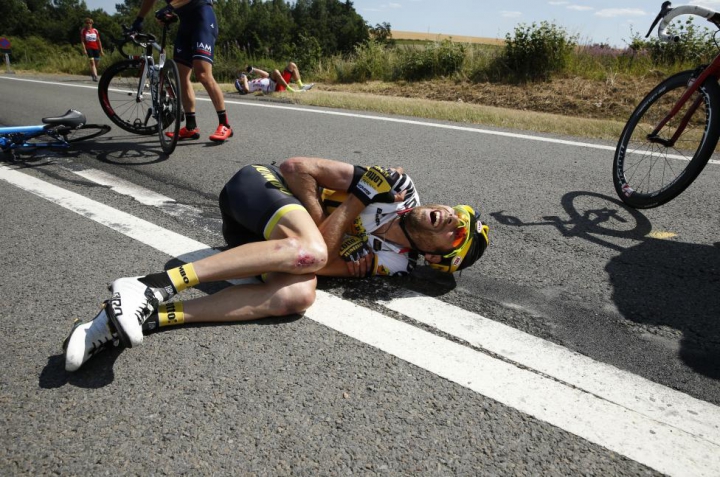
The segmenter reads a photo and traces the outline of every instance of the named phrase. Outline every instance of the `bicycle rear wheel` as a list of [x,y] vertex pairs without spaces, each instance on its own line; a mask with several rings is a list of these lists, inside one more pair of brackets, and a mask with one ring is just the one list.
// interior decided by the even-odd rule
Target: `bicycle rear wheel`
[[62,133],[68,143],[75,143],[98,137],[107,133],[112,129],[109,125],[90,124],[86,124],[76,129],[70,129]]
[[141,98],[137,99],[137,93],[144,66],[144,60],[123,60],[113,64],[105,71],[100,79],[98,87],[98,97],[103,110],[110,120],[122,129],[129,132],[142,135],[149,135],[157,133],[158,127],[156,119],[152,117],[152,103],[150,91],[150,79],[146,78],[146,83],[143,87],[143,93]]
[[720,135],[720,89],[716,78],[712,77],[699,87],[679,111],[657,135],[663,140],[670,140],[697,100],[698,106],[687,120],[687,124],[672,146],[649,140],[648,136],[673,107],[694,79],[694,71],[684,71],[663,81],[646,96],[632,114],[625,127],[616,149],[613,165],[613,180],[616,191],[620,199],[629,206],[637,208],[650,208],[659,206],[678,196],[696,179],[712,155]]
[[162,149],[165,154],[170,155],[176,147],[182,116],[181,87],[179,73],[176,63],[172,60],[166,60],[160,74],[158,89],[159,122],[161,126],[158,131]]

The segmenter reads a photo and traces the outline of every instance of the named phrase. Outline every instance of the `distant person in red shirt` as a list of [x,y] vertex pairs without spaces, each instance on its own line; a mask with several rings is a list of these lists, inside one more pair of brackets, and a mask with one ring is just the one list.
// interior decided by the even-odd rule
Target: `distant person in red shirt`
[[81,31],[81,43],[85,54],[89,57],[91,72],[91,77],[94,82],[98,82],[97,69],[96,64],[100,59],[100,55],[104,56],[104,52],[102,46],[99,33],[97,29],[93,28],[93,20],[90,18],[86,18],[84,27]]

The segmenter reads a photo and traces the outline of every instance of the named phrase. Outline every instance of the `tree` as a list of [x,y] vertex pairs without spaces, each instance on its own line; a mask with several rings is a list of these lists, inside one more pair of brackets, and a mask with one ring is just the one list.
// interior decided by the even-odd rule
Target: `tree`
[[384,44],[389,44],[393,42],[392,38],[391,25],[386,22],[382,22],[384,23],[374,25],[376,27],[370,27],[369,32],[371,39],[379,43]]
[[7,36],[9,37],[22,34],[22,31],[28,27],[27,19],[31,18],[31,14],[26,2],[19,0],[3,0],[3,13],[0,17],[0,36]]

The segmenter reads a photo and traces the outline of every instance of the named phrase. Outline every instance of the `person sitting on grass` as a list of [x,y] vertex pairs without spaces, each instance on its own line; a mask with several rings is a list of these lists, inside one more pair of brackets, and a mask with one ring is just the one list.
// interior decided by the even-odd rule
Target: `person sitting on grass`
[[[270,73],[261,69],[248,66],[244,71],[239,73],[235,83],[235,87],[241,95],[259,92],[263,94],[286,91],[295,92],[307,91],[313,87],[315,83],[303,84],[299,70],[295,63],[290,61],[282,73],[275,69]],[[290,87],[289,82],[294,82],[299,88]],[[258,76],[251,80],[246,76],[250,74]]]

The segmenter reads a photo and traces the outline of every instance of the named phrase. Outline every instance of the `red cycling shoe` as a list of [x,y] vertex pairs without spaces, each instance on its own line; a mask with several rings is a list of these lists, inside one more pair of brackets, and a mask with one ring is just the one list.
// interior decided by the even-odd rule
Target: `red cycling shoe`
[[[178,135],[178,139],[200,139],[200,134],[199,128],[197,128],[190,130],[183,126],[179,131]],[[165,132],[166,136],[172,138],[175,133],[169,132]]]
[[233,136],[233,131],[228,125],[220,124],[213,135],[209,136],[209,139],[216,142],[223,142],[229,138]]

